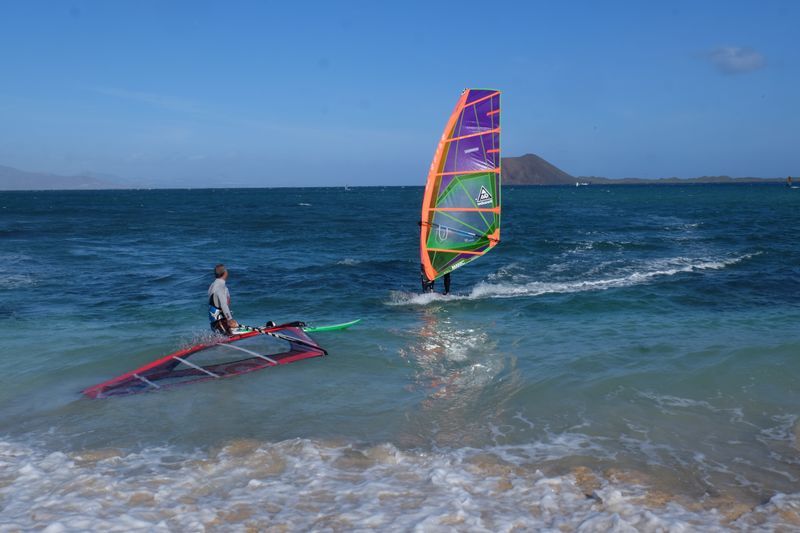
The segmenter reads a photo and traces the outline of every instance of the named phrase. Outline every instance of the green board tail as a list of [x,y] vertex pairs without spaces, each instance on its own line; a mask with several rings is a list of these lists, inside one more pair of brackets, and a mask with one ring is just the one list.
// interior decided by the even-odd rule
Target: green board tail
[[362,321],[361,319],[357,319],[352,321],[344,323],[330,325],[320,326],[307,326],[303,328],[304,331],[312,333],[315,332],[323,332],[341,330],[345,329]]

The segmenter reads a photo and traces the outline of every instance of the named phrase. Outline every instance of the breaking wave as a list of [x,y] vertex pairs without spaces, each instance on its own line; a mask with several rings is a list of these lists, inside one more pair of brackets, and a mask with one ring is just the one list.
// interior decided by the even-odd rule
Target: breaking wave
[[503,277],[502,271],[490,277],[493,281],[485,281],[479,283],[467,294],[453,294],[446,296],[436,293],[419,294],[396,291],[391,294],[390,305],[426,305],[436,302],[443,302],[455,300],[472,300],[488,298],[502,298],[538,296],[546,294],[573,293],[621,288],[648,283],[658,278],[674,276],[679,274],[722,269],[758,255],[758,252],[729,258],[715,259],[696,259],[681,257],[652,261],[637,270],[616,276],[590,280],[560,281],[522,281],[523,275],[513,271],[519,267],[509,268],[513,282],[494,281]]
[[350,258],[346,258],[336,262],[337,265],[352,266],[360,264],[363,261],[356,259]]

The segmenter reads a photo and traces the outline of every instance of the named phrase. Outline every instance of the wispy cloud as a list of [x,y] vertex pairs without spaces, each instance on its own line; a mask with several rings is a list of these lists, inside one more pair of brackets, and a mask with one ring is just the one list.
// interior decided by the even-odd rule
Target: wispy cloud
[[93,89],[96,93],[137,102],[172,111],[188,113],[198,113],[203,111],[202,105],[189,100],[152,93],[117,88],[103,87],[97,87]]
[[766,64],[766,59],[763,54],[751,48],[727,46],[721,46],[710,51],[707,56],[713,65],[721,72],[727,74],[738,74],[751,72],[763,68]]

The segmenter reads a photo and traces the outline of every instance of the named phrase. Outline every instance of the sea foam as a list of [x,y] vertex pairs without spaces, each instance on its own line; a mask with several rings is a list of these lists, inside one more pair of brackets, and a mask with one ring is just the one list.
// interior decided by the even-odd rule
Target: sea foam
[[[444,303],[450,301],[496,298],[531,297],[549,294],[574,293],[622,288],[649,283],[660,278],[666,278],[680,274],[723,269],[759,254],[754,253],[730,257],[701,259],[685,257],[652,260],[644,264],[625,267],[619,275],[589,279],[554,281],[539,281],[517,282],[496,281],[513,270],[512,267],[491,276],[489,281],[478,282],[468,294],[451,294],[446,296],[436,293],[412,293],[397,291],[391,293],[389,305],[427,305],[433,303]],[[515,273],[511,276],[519,280],[523,275]]]
[[359,445],[297,439],[275,443],[240,440],[209,452],[179,453],[167,447],[145,449],[136,453],[117,450],[90,450],[74,453],[48,452],[17,443],[0,442],[0,475],[5,482],[0,490],[4,507],[0,522],[0,530],[19,529],[141,531],[262,528],[265,524],[294,530],[365,529],[487,531],[511,531],[517,529],[683,531],[767,530],[799,524],[800,494],[776,494],[760,506],[719,495],[695,501],[650,485],[655,479],[642,472],[617,470],[600,473],[584,467],[565,467],[561,473],[539,467],[525,458],[524,449],[460,449],[425,452],[399,449],[390,444]]

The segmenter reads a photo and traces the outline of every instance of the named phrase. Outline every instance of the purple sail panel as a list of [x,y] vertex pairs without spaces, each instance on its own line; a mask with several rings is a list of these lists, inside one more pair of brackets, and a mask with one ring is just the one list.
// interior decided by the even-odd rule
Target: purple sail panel
[[493,96],[483,99],[473,99],[474,104],[466,104],[460,113],[450,137],[453,138],[458,138],[475,135],[492,129],[496,129],[499,125],[499,93],[487,92]]
[[496,129],[500,127],[500,118],[499,95],[496,97],[492,98],[493,106],[491,110],[487,114],[491,121],[490,129]]
[[[463,260],[468,262],[473,260],[480,256],[470,254],[458,254],[449,261],[447,265],[449,266]],[[484,246],[474,250],[480,253],[485,253],[489,246]]]
[[471,131],[475,132],[489,130],[496,126],[495,115],[499,114],[499,95],[489,99],[481,101],[473,105],[465,107],[462,113],[462,118],[461,125],[462,131]]
[[465,136],[469,136],[474,134],[479,133],[483,130],[470,121],[463,109],[461,113],[460,113],[453,132],[452,137],[457,139]]
[[492,163],[494,168],[499,168],[501,163],[500,154],[500,132],[494,133],[488,136],[484,136],[484,138],[487,142],[487,146],[492,147],[487,149],[489,159]]
[[486,116],[480,117],[476,112],[478,106],[469,106],[463,110],[456,124],[452,137],[457,138],[469,136],[488,131],[491,129],[492,120],[491,116]]
[[470,89],[466,102],[468,104],[492,94],[499,92],[494,89]]
[[444,166],[442,171],[445,173],[456,172],[469,172],[491,170],[497,167],[496,160],[496,153],[489,152],[496,146],[496,138],[492,135],[472,137],[455,141],[450,145],[446,157]]

